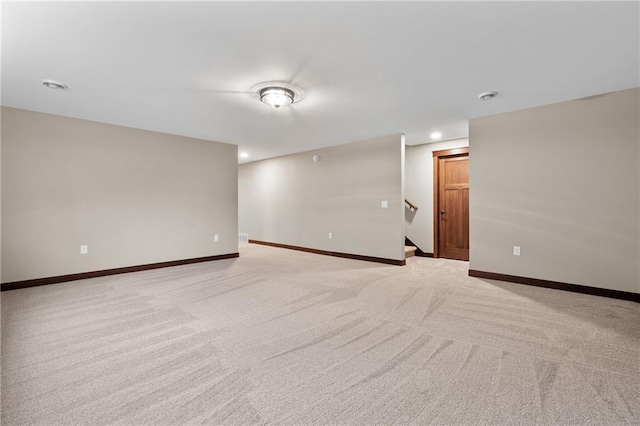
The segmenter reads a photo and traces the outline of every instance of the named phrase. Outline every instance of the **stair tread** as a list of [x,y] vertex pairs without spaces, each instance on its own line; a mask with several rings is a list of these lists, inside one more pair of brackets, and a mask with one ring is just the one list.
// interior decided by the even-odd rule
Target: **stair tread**
[[408,258],[414,257],[417,249],[417,247],[413,246],[406,246],[405,244],[405,259]]

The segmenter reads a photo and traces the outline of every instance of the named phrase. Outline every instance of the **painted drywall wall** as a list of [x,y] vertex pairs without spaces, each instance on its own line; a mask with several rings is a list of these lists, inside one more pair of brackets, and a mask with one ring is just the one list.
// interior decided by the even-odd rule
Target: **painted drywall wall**
[[[598,96],[471,120],[470,125],[470,269],[542,279],[631,292],[640,293],[640,275],[638,265],[640,254],[640,162],[639,103],[640,89],[632,89]],[[521,246],[521,256],[513,256],[513,246]]]
[[[2,197],[0,192],[0,283],[2,283],[2,242]],[[2,135],[1,131],[2,125],[2,116],[3,108],[0,107],[0,191],[2,188]],[[0,299],[1,301],[1,294]],[[0,305],[1,307],[1,302]]]
[[[9,108],[2,108],[2,280],[8,282],[237,252],[237,146]],[[80,255],[80,245],[88,245],[88,254]],[[219,242],[214,242],[214,234],[219,234]]]
[[410,146],[406,146],[405,183],[405,190],[406,198],[419,207],[415,212],[405,208],[406,236],[423,251],[427,253],[433,253],[434,238],[433,231],[433,152],[443,150],[469,146],[469,142],[467,138],[454,140]]
[[[2,197],[0,192],[0,283],[2,283],[2,248],[1,250],[2,244],[2,225],[1,227],[2,219]],[[1,131],[2,125],[2,112],[3,108],[0,107],[0,191],[2,187],[2,135]],[[0,299],[1,301],[1,294]],[[1,307],[1,302],[0,305]],[[1,371],[1,366],[0,369]]]
[[[251,239],[337,252],[399,260],[404,259],[404,195],[403,190],[404,145],[403,134],[391,136],[244,164],[239,167],[239,228],[241,233],[248,233]],[[381,208],[381,201],[388,201],[388,208]],[[313,155],[319,155],[321,161],[313,162]],[[330,231],[333,239],[327,238]]]

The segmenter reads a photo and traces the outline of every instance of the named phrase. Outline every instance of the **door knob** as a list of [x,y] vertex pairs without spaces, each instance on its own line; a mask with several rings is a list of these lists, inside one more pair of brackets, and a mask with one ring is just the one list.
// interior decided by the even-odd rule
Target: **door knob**
[[444,210],[441,210],[440,213],[442,215],[446,213]]

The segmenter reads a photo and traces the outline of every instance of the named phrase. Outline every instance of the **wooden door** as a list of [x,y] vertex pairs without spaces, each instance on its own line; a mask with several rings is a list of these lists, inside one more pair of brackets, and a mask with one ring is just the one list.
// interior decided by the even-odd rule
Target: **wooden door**
[[435,221],[437,221],[437,256],[446,258],[462,260],[469,260],[469,181],[468,162],[468,151],[457,155],[437,157],[437,208]]

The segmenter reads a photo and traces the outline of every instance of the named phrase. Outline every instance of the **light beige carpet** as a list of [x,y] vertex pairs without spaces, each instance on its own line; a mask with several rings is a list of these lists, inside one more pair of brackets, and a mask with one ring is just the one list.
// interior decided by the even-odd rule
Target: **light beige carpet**
[[467,277],[467,262],[411,257],[406,267],[388,266],[255,245],[242,245],[240,258],[6,292],[2,294],[2,425],[115,424],[136,425],[231,424],[640,424],[640,305],[635,303]]

